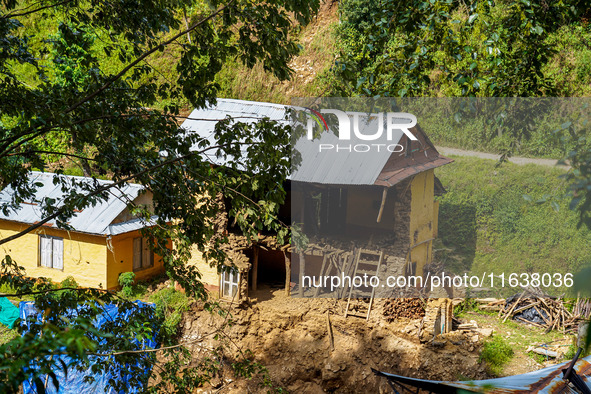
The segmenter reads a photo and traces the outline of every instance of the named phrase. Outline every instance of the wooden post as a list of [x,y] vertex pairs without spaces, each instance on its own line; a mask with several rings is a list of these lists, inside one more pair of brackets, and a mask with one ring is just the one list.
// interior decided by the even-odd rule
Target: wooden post
[[253,250],[253,259],[252,286],[252,290],[255,291],[257,290],[258,270],[258,265],[259,249],[258,245],[254,245]]
[[[300,297],[304,297],[303,284],[303,277],[305,273],[305,262],[304,251],[299,251],[299,276],[298,280],[299,284],[299,288],[298,292]],[[305,227],[305,204],[306,196],[305,189],[303,186],[302,189],[301,215],[302,231],[304,231]]]
[[303,286],[303,277],[305,273],[305,260],[304,253],[300,251],[299,256],[299,265],[300,263],[299,272],[299,279],[298,277],[299,283],[299,289],[298,293],[300,297],[304,297]]
[[379,211],[376,222],[379,223],[381,222],[382,217],[386,201],[388,191],[388,187],[384,187],[380,206]]
[[290,294],[291,286],[291,261],[290,256],[289,256],[287,251],[282,252],[284,255],[286,272],[286,276],[285,291],[287,296],[291,295]]

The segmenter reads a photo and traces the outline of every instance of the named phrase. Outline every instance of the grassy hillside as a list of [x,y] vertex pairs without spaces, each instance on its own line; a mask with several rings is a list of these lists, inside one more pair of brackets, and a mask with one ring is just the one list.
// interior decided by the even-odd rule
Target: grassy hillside
[[569,198],[565,196],[566,191],[564,182],[560,177],[562,170],[533,165],[521,166],[509,163],[497,167],[495,161],[463,157],[454,157],[455,162],[437,170],[436,174],[448,191],[440,200],[439,231],[439,259],[456,272],[470,271],[476,273],[496,271],[501,272],[577,272],[582,265],[591,262],[591,232],[583,227],[577,229],[578,218],[576,213],[568,209]]
[[290,67],[295,71],[290,81],[281,81],[258,66],[253,69],[249,69],[240,63],[237,59],[226,64],[223,70],[218,76],[217,81],[221,87],[218,97],[289,104],[294,97],[305,97],[330,96],[335,82],[331,69],[334,60],[335,46],[335,29],[338,23],[337,3],[329,1],[323,3],[317,16],[313,22],[297,33],[301,49],[300,54],[291,61]]

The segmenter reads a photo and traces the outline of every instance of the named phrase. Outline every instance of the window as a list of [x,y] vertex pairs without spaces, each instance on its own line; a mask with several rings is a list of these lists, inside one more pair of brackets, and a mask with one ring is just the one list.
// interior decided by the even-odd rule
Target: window
[[39,265],[43,267],[53,268],[63,270],[63,238],[49,236],[43,235],[39,235]]
[[240,276],[238,270],[234,269],[223,270],[221,277],[221,296],[227,298],[233,299],[237,297]]
[[146,238],[139,237],[133,239],[133,271],[137,271],[151,267],[154,265],[154,254],[149,245],[149,240]]

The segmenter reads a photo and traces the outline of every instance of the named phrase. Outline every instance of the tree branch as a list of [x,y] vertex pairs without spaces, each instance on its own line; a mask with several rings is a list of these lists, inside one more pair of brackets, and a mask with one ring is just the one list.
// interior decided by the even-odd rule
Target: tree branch
[[125,67],[117,74],[98,89],[77,102],[67,109],[66,109],[65,113],[71,112],[96,96],[105,90],[129,71],[133,67],[149,56],[157,51],[162,47],[170,44],[185,34],[187,34],[201,25],[214,18],[220,13],[231,5],[235,0],[231,0],[229,3],[219,8],[213,13],[197,22],[188,28],[178,33],[171,38],[145,52]]
[[[145,52],[125,67],[117,74],[95,91],[77,102],[65,110],[66,114],[71,112],[98,95],[127,73],[130,69],[157,51],[162,47],[170,44],[185,34],[190,32],[205,23],[214,18],[231,5],[236,0],[232,0],[225,5],[219,8],[213,13],[197,22],[188,28],[175,35],[171,38],[158,45],[155,46]],[[9,138],[0,148],[0,157],[4,156],[10,144],[22,136],[29,134],[37,128],[33,127],[16,136]],[[25,140],[25,142],[44,133],[56,126],[45,125],[37,132]],[[64,0],[63,3],[68,2],[73,0]],[[22,145],[23,142],[19,142],[17,146]],[[9,149],[13,150],[14,148]]]
[[[17,17],[24,16],[43,10],[51,8],[60,6],[75,0],[63,0],[63,1],[45,6],[32,10],[28,11],[24,11],[25,10],[31,7],[27,7],[16,11],[18,12],[16,13],[10,13],[2,16],[1,19],[5,19]],[[19,13],[18,11],[23,11],[25,12],[21,12]]]
[[47,151],[43,150],[30,150],[24,152],[7,154],[6,156],[26,156],[37,153],[44,154],[48,154],[64,156],[77,158],[83,160],[93,161],[97,161],[96,159],[68,153],[64,152]]

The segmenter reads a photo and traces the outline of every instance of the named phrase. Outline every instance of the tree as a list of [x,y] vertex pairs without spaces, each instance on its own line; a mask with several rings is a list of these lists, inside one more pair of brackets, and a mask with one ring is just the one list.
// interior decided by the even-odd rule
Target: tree
[[392,96],[429,96],[438,93],[448,96],[512,97],[553,96],[559,88],[549,75],[543,72],[555,52],[555,44],[548,40],[549,34],[578,19],[588,11],[591,3],[585,0],[551,1],[508,0],[492,1],[437,0],[433,1],[414,0],[405,2],[390,0],[376,0],[368,2],[357,0],[346,0],[341,4],[342,23],[339,29],[340,52],[336,69],[344,83],[342,88],[349,94]]
[[[52,168],[57,174],[72,170],[72,165],[81,167],[85,174],[114,180],[110,187],[92,183],[61,184],[66,197],[59,203],[49,198],[38,202],[45,218],[20,233],[0,240],[1,245],[54,220],[60,228],[68,229],[68,219],[77,211],[106,197],[109,188],[131,181],[141,184],[154,195],[154,212],[140,206],[130,208],[139,216],[159,215],[157,225],[149,230],[155,251],[164,256],[167,274],[184,288],[187,294],[207,300],[198,272],[184,264],[193,243],[203,248],[216,230],[210,219],[218,211],[214,199],[205,199],[198,207],[197,196],[230,196],[229,211],[244,234],[253,237],[264,228],[286,236],[287,230],[276,218],[276,212],[286,193],[281,186],[289,170],[289,136],[287,127],[265,120],[253,125],[223,120],[216,125],[216,144],[179,130],[180,110],[183,102],[199,108],[215,101],[218,85],[215,78],[227,59],[237,58],[250,68],[259,63],[282,80],[291,75],[287,62],[299,49],[290,32],[294,23],[307,24],[319,7],[318,1],[276,0],[261,2],[246,0],[183,1],[117,0],[109,2],[91,0],[31,1],[3,0],[0,21],[0,186],[14,190],[11,201],[3,202],[1,208],[6,213],[34,196],[37,185],[29,181],[31,170]],[[92,319],[101,312],[101,304],[116,301],[115,295],[101,289],[54,289],[48,281],[27,279],[16,261],[7,256],[3,259],[0,284],[12,287],[15,296],[32,295],[43,313],[43,324],[32,325],[28,334],[0,347],[0,392],[14,392],[22,381],[31,376],[39,387],[40,377],[64,366],[53,355],[65,353],[83,369],[94,363],[93,369],[108,371],[114,359],[130,366],[131,379],[124,387],[145,387],[150,375],[139,373],[155,363],[154,353],[134,353],[133,337],[155,337],[152,328],[142,323],[155,316],[119,299],[120,308],[138,308],[133,321],[116,320],[111,327],[93,328]],[[176,345],[166,351],[171,364],[163,366],[161,389],[170,381],[181,391],[204,380],[202,373],[188,368],[178,377],[185,351]],[[201,154],[207,151],[232,158],[227,167],[213,167]],[[55,20],[58,29],[33,31],[34,21]],[[60,319],[68,310],[83,303],[85,312],[66,321]],[[214,247],[206,253],[220,263],[225,256]],[[114,328],[130,335],[116,338],[110,333]],[[173,251],[165,247],[170,238],[177,244]],[[165,57],[163,67],[154,67],[154,62]],[[122,381],[113,381],[112,385],[121,389]]]

